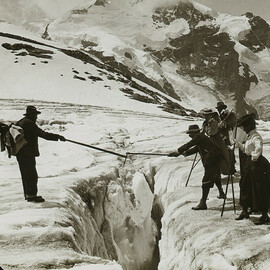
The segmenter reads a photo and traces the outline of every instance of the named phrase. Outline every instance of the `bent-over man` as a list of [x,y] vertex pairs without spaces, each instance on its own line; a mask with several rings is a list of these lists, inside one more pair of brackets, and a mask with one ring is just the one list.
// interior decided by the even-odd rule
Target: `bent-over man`
[[171,157],[176,157],[180,155],[188,156],[198,152],[200,154],[205,171],[202,181],[202,197],[199,204],[195,207],[192,207],[193,210],[206,210],[207,208],[206,201],[210,190],[214,185],[214,183],[220,180],[220,154],[219,147],[210,138],[205,135],[201,133],[198,125],[190,125],[188,131],[186,132],[192,139],[187,143],[178,148],[178,150],[167,155]]
[[45,201],[43,197],[37,195],[38,190],[37,185],[38,181],[38,177],[36,169],[36,162],[35,157],[39,156],[38,141],[38,137],[45,138],[43,139],[55,141],[59,140],[63,141],[67,140],[63,136],[56,134],[46,132],[41,129],[36,125],[37,115],[41,113],[33,106],[28,106],[24,115],[25,117],[18,121],[18,125],[23,129],[25,140],[28,142],[19,151],[16,156],[19,166],[21,174],[24,194],[25,198],[28,202],[43,202]]

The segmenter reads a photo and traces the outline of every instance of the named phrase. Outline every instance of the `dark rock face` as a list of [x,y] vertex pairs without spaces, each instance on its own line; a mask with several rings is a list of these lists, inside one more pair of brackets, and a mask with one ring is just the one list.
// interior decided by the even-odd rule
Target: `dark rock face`
[[255,16],[251,13],[245,13],[246,17],[249,18],[249,23],[251,27],[251,31],[245,36],[243,40],[240,41],[240,43],[247,47],[252,51],[255,53],[261,51],[266,48],[270,48],[270,27],[268,23],[260,17],[259,16]]
[[[248,112],[256,112],[256,109],[246,102],[245,97],[250,88],[251,83],[258,83],[258,79],[255,74],[250,71],[250,67],[246,64],[239,61],[239,53],[234,49],[235,43],[226,32],[221,32],[215,21],[211,16],[202,14],[190,4],[182,3],[178,5],[170,8],[172,9],[157,9],[152,18],[155,23],[160,23],[169,24],[174,20],[180,18],[186,19],[190,26],[190,32],[175,39],[171,39],[169,45],[163,51],[156,51],[146,47],[145,50],[149,51],[157,62],[171,61],[179,66],[176,72],[180,75],[188,77],[200,85],[200,79],[207,78],[211,79],[215,82],[214,90],[231,97],[235,100],[237,114],[242,115]],[[251,30],[240,43],[255,52],[262,50],[270,45],[270,29],[268,24],[261,18],[252,14],[247,14],[251,26]],[[209,20],[204,26],[197,26],[198,22]]]
[[106,0],[96,0],[96,3],[95,1],[94,5],[99,6],[104,6],[105,7]]
[[[20,43],[12,44],[14,45],[7,43],[3,43],[2,46],[3,47],[8,50],[12,50],[13,54],[14,53],[17,51],[21,51],[15,54],[18,56],[23,56],[30,55],[35,57],[42,58],[52,59],[52,56],[53,52],[49,50],[46,50],[34,47],[30,45]],[[48,55],[49,54],[51,55]]]
[[48,30],[49,24],[47,24],[44,32],[42,35],[43,40],[44,39],[51,40],[50,35],[49,37]]
[[182,18],[186,20],[189,24],[191,28],[194,28],[200,21],[204,21],[208,19],[212,20],[213,18],[209,15],[202,14],[201,12],[194,8],[194,7],[191,3],[185,2],[180,2],[179,4],[164,8],[157,8],[152,16],[152,18],[155,24],[161,23],[161,22],[167,25],[168,25],[176,19]]

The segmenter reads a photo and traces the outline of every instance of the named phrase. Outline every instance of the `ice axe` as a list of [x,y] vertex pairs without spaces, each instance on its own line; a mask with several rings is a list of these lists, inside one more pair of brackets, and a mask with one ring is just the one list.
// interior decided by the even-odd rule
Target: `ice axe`
[[195,155],[191,168],[186,182],[185,187],[187,187],[191,174],[193,170],[199,162],[201,159],[200,157],[199,161],[198,159],[196,163],[196,159],[197,157],[198,151]]

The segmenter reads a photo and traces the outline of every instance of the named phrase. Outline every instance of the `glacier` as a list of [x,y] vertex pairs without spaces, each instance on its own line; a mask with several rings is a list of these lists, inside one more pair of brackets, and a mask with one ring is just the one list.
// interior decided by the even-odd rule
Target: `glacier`
[[[19,170],[15,157],[9,159],[6,153],[0,153],[0,189],[2,195],[0,199],[0,266],[4,269],[113,270],[244,269],[270,269],[269,225],[253,226],[260,214],[253,214],[250,220],[235,221],[236,214],[241,210],[238,203],[239,191],[239,173],[234,176],[234,184],[237,212],[233,212],[232,188],[230,184],[224,215],[220,216],[223,201],[217,199],[218,192],[216,188],[211,189],[208,200],[208,210],[196,212],[190,209],[200,200],[203,168],[200,162],[193,171],[187,187],[186,183],[194,156],[189,158],[129,154],[127,159],[67,142],[50,142],[40,139],[40,157],[36,159],[39,178],[39,192],[46,200],[42,205],[24,201]],[[80,41],[86,30],[80,31],[80,16],[69,12],[57,20],[45,21],[56,29],[54,40],[45,40],[35,34],[46,25],[44,21],[15,26],[0,20],[0,54],[1,58],[0,73],[1,86],[0,93],[0,122],[10,123],[21,119],[27,105],[34,105],[42,112],[37,123],[44,130],[60,134],[70,139],[119,153],[124,155],[128,152],[162,154],[167,154],[189,140],[185,132],[190,124],[202,125],[202,119],[196,116],[196,111],[206,106],[212,107],[219,97],[207,88],[195,84],[175,71],[175,64],[169,61],[163,62],[161,67],[136,47],[143,36],[139,35],[130,40],[132,49],[126,47],[125,38],[135,33],[123,32],[123,36],[117,37],[106,30],[97,29],[100,48],[109,55],[113,54],[128,66],[139,66],[143,73],[155,80],[163,80],[158,72],[162,72],[176,84],[181,100],[177,100],[144,81],[110,68],[97,56],[81,51]],[[148,18],[144,17],[139,30],[133,26],[134,31],[145,30],[144,41],[163,49],[170,38],[183,34],[188,34],[190,30],[186,20],[179,19],[152,32],[146,27]],[[237,33],[245,33],[248,27],[247,19],[220,15],[213,11],[197,4],[197,8],[213,16],[219,16],[217,20],[224,30],[237,39]],[[267,78],[266,70],[269,57],[267,49],[256,54],[239,44],[235,48],[244,63],[254,63],[254,70]],[[259,132],[264,140],[264,156],[270,157],[269,134],[270,126],[268,121],[257,120]],[[252,89],[248,94],[251,99],[262,98],[261,110],[267,112],[265,92]],[[209,87],[213,82],[208,78],[197,78]],[[143,7],[143,1],[131,1],[134,7]],[[81,0],[79,8],[83,8],[91,2]],[[110,48],[107,38],[111,38],[114,49]],[[77,32],[78,36],[71,36],[68,30]],[[131,12],[126,12],[124,18],[128,21]],[[222,181],[224,189],[227,179],[223,175]],[[152,10],[152,3],[143,11]],[[64,24],[64,19],[71,20],[69,25]],[[35,26],[33,33],[25,30]],[[101,7],[95,6],[95,14],[98,9],[102,12]],[[116,22],[110,27],[115,31]],[[124,1],[115,1],[124,5]],[[114,12],[118,14],[116,4]],[[229,24],[238,26],[229,28]]]

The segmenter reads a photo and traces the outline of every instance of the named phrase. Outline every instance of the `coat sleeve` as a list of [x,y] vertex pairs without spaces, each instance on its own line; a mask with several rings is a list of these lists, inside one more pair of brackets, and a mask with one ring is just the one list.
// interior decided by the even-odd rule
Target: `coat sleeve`
[[47,140],[57,141],[59,139],[59,135],[57,134],[46,132],[41,129],[37,127],[37,134],[38,136]]
[[198,148],[197,145],[200,140],[200,137],[199,136],[195,136],[194,138],[187,143],[178,148],[178,151],[181,155],[183,152],[187,152],[187,155],[190,155],[195,153],[198,152]]
[[27,127],[28,130],[30,134],[34,137],[39,137],[43,138],[47,140],[57,141],[59,137],[59,135],[47,132],[46,132],[41,129],[33,122],[30,122],[30,121],[26,123]]
[[186,151],[186,156],[189,156],[198,152],[199,152],[198,146],[195,146],[191,148]]

